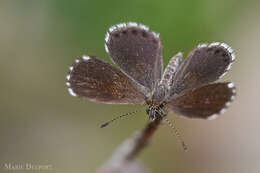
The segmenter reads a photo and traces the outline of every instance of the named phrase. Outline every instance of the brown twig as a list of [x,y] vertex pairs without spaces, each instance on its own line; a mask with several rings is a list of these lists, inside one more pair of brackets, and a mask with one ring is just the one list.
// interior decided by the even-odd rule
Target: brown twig
[[134,159],[138,153],[148,145],[150,141],[152,136],[160,124],[160,123],[162,119],[163,118],[159,117],[158,118],[151,122],[148,122],[145,128],[137,135],[136,134],[135,141],[134,145],[131,151],[126,155],[126,159]]
[[154,133],[160,124],[163,118],[159,117],[157,119],[148,122],[143,130],[140,132],[135,133],[133,137],[123,142],[116,150],[113,154],[111,158],[96,172],[101,173],[126,173],[130,172],[141,173],[147,173],[151,172],[149,171],[145,168],[135,161],[136,156],[148,145]]

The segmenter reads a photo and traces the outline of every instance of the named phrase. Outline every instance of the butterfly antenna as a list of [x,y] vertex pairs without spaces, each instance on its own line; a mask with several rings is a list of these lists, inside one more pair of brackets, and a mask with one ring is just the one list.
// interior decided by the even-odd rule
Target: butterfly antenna
[[184,142],[184,141],[181,136],[179,132],[175,127],[168,119],[164,118],[164,119],[168,125],[175,133],[175,134],[180,142],[181,142],[182,146],[185,152],[186,151],[188,150],[187,146]]
[[100,127],[103,128],[107,126],[111,123],[117,120],[123,118],[121,117],[126,117],[130,115],[137,114],[135,113],[142,111],[140,110],[135,110],[135,111],[124,114],[116,117],[102,124]]

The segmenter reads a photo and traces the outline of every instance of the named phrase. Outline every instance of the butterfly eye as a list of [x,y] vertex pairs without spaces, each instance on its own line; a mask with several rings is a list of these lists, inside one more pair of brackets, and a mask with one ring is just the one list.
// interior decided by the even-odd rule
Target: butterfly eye
[[149,115],[151,110],[150,106],[149,108],[146,109],[146,113]]
[[155,117],[158,117],[160,115],[158,110],[155,110],[154,113]]

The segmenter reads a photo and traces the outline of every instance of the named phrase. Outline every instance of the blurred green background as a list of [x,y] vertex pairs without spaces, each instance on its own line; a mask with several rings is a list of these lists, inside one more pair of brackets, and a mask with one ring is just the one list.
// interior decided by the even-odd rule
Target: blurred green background
[[107,105],[90,102],[86,100],[72,97],[68,94],[65,84],[65,77],[76,56],[84,54],[96,55],[107,61],[111,62],[104,49],[104,37],[108,28],[112,25],[124,22],[133,21],[147,25],[153,30],[160,33],[163,44],[163,56],[165,65],[171,56],[181,50],[186,56],[198,43],[205,42],[222,41],[228,43],[236,51],[237,59],[228,75],[221,80],[233,80],[237,87],[238,94],[237,98],[224,115],[214,121],[196,120],[185,119],[172,114],[167,117],[172,120],[176,120],[175,124],[179,129],[189,147],[189,151],[185,153],[171,130],[163,124],[154,137],[151,145],[138,158],[143,164],[154,172],[172,173],[177,172],[210,173],[229,172],[242,173],[246,172],[255,173],[259,172],[260,148],[260,125],[259,95],[260,82],[259,78],[260,8],[260,1],[224,0],[203,0],[189,1],[181,0],[149,1],[133,0],[129,1],[117,0],[104,1],[92,0],[71,1],[67,0],[59,1],[50,0],[40,1],[20,0],[6,1],[2,0],[0,4],[0,77],[1,81],[0,114],[0,172],[5,172],[3,165],[7,163],[13,163],[52,164],[52,170],[46,171],[55,173],[86,172],[93,172],[109,158],[116,147],[134,132],[143,128],[147,120],[147,116],[144,111],[139,113],[135,116],[115,123],[105,129],[100,129],[99,124],[115,116],[132,111],[140,107],[131,105]]

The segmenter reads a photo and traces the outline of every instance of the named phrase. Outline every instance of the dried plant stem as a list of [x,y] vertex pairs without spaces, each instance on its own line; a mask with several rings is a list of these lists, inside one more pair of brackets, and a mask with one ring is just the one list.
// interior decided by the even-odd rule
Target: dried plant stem
[[138,153],[140,153],[142,149],[143,149],[148,145],[150,141],[152,136],[160,124],[162,119],[163,118],[158,118],[151,122],[148,122],[145,128],[135,136],[134,143],[134,145],[131,151],[126,155],[126,159],[134,159]]
[[145,127],[142,131],[135,133],[133,137],[126,140],[119,146],[113,154],[111,158],[100,168],[99,168],[97,172],[100,173],[115,173],[113,172],[122,173],[128,173],[132,172],[139,173],[149,173],[150,171],[135,161],[136,156],[148,145],[154,133],[160,124],[163,118],[159,117],[153,121],[147,123]]

